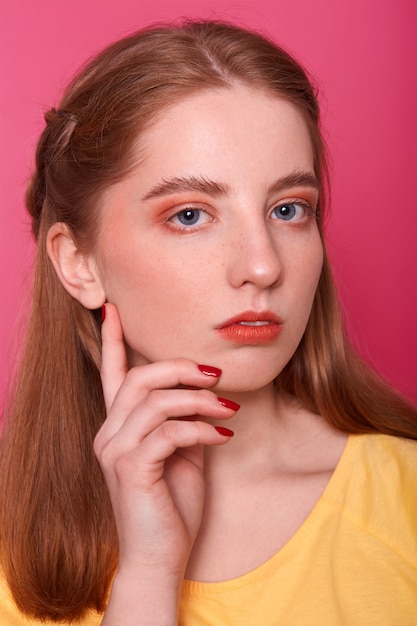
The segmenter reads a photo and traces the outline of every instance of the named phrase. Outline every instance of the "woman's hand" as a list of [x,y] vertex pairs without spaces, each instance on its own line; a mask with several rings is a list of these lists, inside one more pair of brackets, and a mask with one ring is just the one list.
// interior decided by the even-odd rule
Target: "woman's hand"
[[[187,561],[200,525],[204,500],[203,445],[224,445],[233,433],[225,429],[217,429],[200,417],[220,419],[232,417],[239,407],[234,403],[218,398],[209,388],[215,384],[220,374],[215,368],[206,368],[184,359],[160,362],[128,369],[122,329],[115,305],[107,304],[103,328],[102,383],[108,416],[94,441],[94,449],[105,477],[111,498],[119,540],[119,570],[114,582],[108,610],[103,624],[117,623],[129,624],[146,617],[147,623],[176,624],[176,606]],[[125,600],[129,600],[129,612],[122,617],[121,611]],[[147,609],[157,612],[148,615]]]

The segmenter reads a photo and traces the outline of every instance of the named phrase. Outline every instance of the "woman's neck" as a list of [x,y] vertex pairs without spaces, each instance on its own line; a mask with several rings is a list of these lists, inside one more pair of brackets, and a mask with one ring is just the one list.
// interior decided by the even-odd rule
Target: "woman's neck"
[[187,568],[187,577],[195,580],[216,581],[237,577],[253,569],[269,558],[289,540],[305,520],[324,490],[338,462],[344,448],[347,436],[331,427],[323,418],[302,408],[296,400],[286,395],[278,395],[272,386],[253,393],[239,396],[235,395],[232,399],[241,403],[241,408],[235,417],[224,423],[235,431],[235,436],[224,446],[206,448],[205,456],[206,496],[202,523]]
[[221,472],[226,472],[230,479],[234,477],[241,480],[243,471],[249,475],[261,473],[273,473],[279,471],[315,471],[317,466],[332,467],[339,457],[338,446],[329,445],[329,441],[341,439],[341,446],[345,437],[326,422],[322,417],[304,409],[296,399],[284,393],[279,394],[273,384],[264,388],[243,394],[232,394],[225,392],[225,396],[239,403],[241,407],[235,416],[226,422],[215,424],[228,426],[236,434],[226,446],[207,448],[206,453],[206,471],[207,479],[214,478]]

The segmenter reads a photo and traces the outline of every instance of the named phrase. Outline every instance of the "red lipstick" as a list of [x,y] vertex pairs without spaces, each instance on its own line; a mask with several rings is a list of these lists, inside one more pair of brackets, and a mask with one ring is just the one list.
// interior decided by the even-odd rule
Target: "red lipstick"
[[236,343],[250,345],[256,345],[270,343],[276,339],[282,330],[282,321],[274,314],[268,311],[258,312],[248,311],[239,314],[231,318],[216,328],[220,335],[225,339]]

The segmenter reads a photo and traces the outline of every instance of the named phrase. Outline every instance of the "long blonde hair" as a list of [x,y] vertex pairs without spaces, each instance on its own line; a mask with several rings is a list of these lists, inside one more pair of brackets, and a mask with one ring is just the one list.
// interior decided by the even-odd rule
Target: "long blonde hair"
[[[53,222],[66,222],[79,246],[86,249],[94,245],[100,197],[108,186],[124,177],[132,165],[132,151],[138,136],[163,109],[186,95],[211,88],[227,88],[236,81],[292,101],[305,118],[314,148],[316,174],[320,184],[320,233],[325,215],[328,177],[316,93],[306,73],[292,57],[265,38],[225,23],[189,23],[146,29],[112,45],[88,65],[69,86],[58,109],[46,113],[46,127],[39,140],[35,171],[27,193],[27,204],[38,244],[32,308],[15,396],[8,412],[1,444],[0,475],[0,550],[3,568],[17,605],[30,616],[60,621],[78,619],[89,607],[102,612],[117,562],[117,537],[107,490],[91,444],[105,416],[99,373],[100,359],[100,312],[87,310],[69,296],[57,278],[46,252],[46,235]],[[344,432],[382,432],[417,438],[417,413],[363,364],[351,348],[344,331],[326,254],[324,265],[307,330],[296,352],[276,382],[278,386],[299,398],[303,404]]]

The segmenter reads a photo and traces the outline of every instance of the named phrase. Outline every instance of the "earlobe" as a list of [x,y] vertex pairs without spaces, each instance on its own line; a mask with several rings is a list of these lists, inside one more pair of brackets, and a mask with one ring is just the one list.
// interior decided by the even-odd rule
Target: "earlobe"
[[78,249],[67,224],[59,222],[53,225],[50,229],[47,236],[47,252],[60,281],[69,294],[87,308],[94,309],[101,307],[106,300],[105,292],[98,274],[96,263],[93,255],[85,253]]

